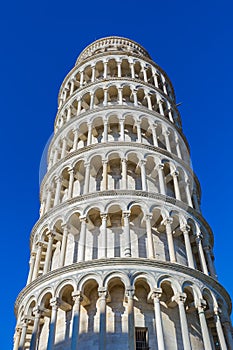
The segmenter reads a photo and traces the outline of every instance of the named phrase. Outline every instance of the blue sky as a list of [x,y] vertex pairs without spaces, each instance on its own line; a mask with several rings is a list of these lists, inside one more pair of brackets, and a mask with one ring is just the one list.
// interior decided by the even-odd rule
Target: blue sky
[[78,55],[83,48],[96,39],[110,35],[119,35],[131,38],[144,46],[149,52],[154,60],[167,72],[174,85],[178,102],[182,102],[180,108],[184,132],[190,144],[193,167],[199,178],[202,188],[202,212],[212,228],[215,236],[215,248],[216,266],[220,281],[233,298],[232,263],[233,231],[232,226],[232,209],[233,187],[231,186],[233,169],[232,158],[233,132],[232,93],[233,32],[232,17],[233,6],[231,1],[171,1],[98,1],[44,1],[39,2],[23,1],[9,1],[1,5],[0,20],[1,44],[0,66],[1,132],[0,142],[1,158],[1,229],[0,242],[1,252],[0,325],[0,349],[11,349],[15,320],[13,312],[14,301],[26,282],[29,256],[29,238],[31,229],[38,218],[39,202],[39,164],[44,147],[53,130],[53,123],[56,113],[58,91],[64,77],[73,66]]

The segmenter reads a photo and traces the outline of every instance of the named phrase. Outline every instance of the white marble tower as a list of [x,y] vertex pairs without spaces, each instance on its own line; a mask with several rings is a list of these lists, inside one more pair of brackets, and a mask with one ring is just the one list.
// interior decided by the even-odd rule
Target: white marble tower
[[69,350],[188,350],[233,349],[232,328],[229,316],[231,312],[231,300],[224,288],[218,283],[213,260],[213,233],[200,212],[200,185],[190,165],[189,147],[184,135],[172,85],[167,75],[150,57],[146,50],[134,41],[119,37],[108,37],[96,41],[83,50],[74,67],[66,77],[60,89],[58,110],[55,122],[55,132],[48,151],[48,169],[41,185],[41,205],[40,216],[31,233],[31,258],[27,284],[16,299],[15,310],[17,321],[14,342],[14,350]]

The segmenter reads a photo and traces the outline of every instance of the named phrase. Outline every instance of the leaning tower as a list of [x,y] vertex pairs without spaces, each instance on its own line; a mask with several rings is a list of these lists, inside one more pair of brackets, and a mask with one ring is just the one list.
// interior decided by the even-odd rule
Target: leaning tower
[[16,299],[15,310],[17,321],[14,342],[14,350],[50,350],[54,349],[91,350],[188,350],[233,349],[232,328],[229,316],[231,312],[231,300],[224,288],[218,282],[214,266],[213,245],[213,233],[201,213],[200,206],[201,189],[198,180],[191,168],[188,143],[184,135],[172,85],[167,75],[150,57],[146,50],[134,41],[119,37],[108,37],[96,41],[82,51],[74,67],[66,77],[60,88],[54,134],[48,152],[48,168],[40,189],[41,206],[39,219],[32,230],[30,242],[31,252],[27,284]]

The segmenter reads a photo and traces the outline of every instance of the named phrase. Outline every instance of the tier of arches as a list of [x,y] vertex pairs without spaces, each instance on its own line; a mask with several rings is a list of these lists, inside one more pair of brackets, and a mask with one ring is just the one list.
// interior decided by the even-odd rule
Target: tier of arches
[[109,106],[133,106],[137,108],[140,107],[156,112],[173,123],[180,127],[180,119],[177,111],[175,107],[157,91],[149,89],[149,87],[141,86],[119,82],[111,83],[102,86],[96,86],[90,91],[82,90],[78,95],[74,95],[58,112],[55,124],[55,131],[56,131],[72,118],[90,110],[94,110],[97,108],[101,108]]
[[64,218],[60,217],[42,228],[34,237],[32,245],[28,283],[52,270],[78,262],[87,261],[104,258],[126,257],[141,258],[147,258],[181,264],[200,271],[216,279],[216,274],[214,266],[212,248],[209,242],[209,234],[191,217],[187,218],[175,210],[168,211],[159,207],[153,207],[149,212],[143,203],[130,203],[126,206],[110,202],[107,207],[95,206],[89,207],[85,210],[75,209]]
[[53,172],[48,176],[43,184],[41,199],[41,215],[45,214],[52,208],[72,198],[85,194],[111,190],[128,190],[145,191],[151,193],[157,193],[174,198],[185,203],[189,206],[199,210],[197,194],[192,175],[184,168],[172,160],[166,158],[162,159],[153,154],[131,151],[126,152],[114,151],[109,152],[104,149],[102,154],[97,155],[92,153],[87,160],[82,154],[74,160],[70,159],[56,170],[56,173]]
[[233,349],[231,327],[226,303],[220,296],[207,287],[201,289],[194,282],[187,278],[181,282],[178,277],[174,277],[168,274],[159,276],[146,272],[134,272],[130,277],[120,269],[106,274],[90,273],[77,281],[71,278],[57,284],[52,288],[45,288],[27,298],[18,310],[18,320],[16,328],[14,350],[22,349],[26,350],[43,349],[52,350],[56,345],[66,349],[82,347],[102,350],[109,349],[116,350],[128,348],[130,350],[140,350],[137,334],[138,328],[147,333],[147,348],[158,350],[177,350],[181,349],[195,350],[204,349],[209,350],[213,349],[229,350]]
[[136,142],[142,144],[154,146],[166,150],[175,155],[189,164],[190,161],[187,147],[178,132],[172,128],[159,121],[151,121],[149,117],[144,116],[139,119],[129,113],[125,117],[120,117],[112,112],[108,117],[98,116],[90,121],[83,121],[70,128],[57,137],[50,150],[49,164],[48,169],[59,160],[65,157],[70,153],[90,145],[98,143],[115,142]]
[[152,65],[140,59],[129,58],[125,56],[123,56],[116,58],[110,56],[103,59],[96,60],[81,66],[77,69],[75,69],[69,77],[61,90],[59,98],[59,109],[73,93],[79,89],[84,87],[89,84],[102,80],[118,78],[128,78],[137,79],[151,85],[156,88],[161,90],[165,94],[172,100],[175,101],[174,93],[170,84],[163,74],[156,68]]

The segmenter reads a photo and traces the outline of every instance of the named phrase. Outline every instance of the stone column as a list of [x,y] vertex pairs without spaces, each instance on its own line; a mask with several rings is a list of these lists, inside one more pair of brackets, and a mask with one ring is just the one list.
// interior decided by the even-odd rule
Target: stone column
[[133,80],[135,77],[134,65],[133,62],[130,62],[131,77]]
[[58,148],[56,147],[54,152],[53,161],[53,165],[57,162],[58,156]]
[[158,124],[154,123],[151,128],[152,132],[153,139],[153,143],[155,147],[158,147],[158,141],[156,131],[157,125]]
[[174,185],[175,195],[176,199],[181,201],[180,191],[179,186],[178,178],[179,172],[177,171],[173,171],[171,174],[171,175],[173,179]]
[[71,199],[73,195],[73,191],[74,175],[74,170],[73,168],[68,170],[69,176],[68,192],[68,196],[67,194],[68,199]]
[[189,234],[190,228],[188,225],[184,225],[180,227],[180,228],[183,233],[185,245],[186,253],[188,262],[188,266],[192,268],[195,268],[194,265],[193,255],[191,246]]
[[63,231],[61,247],[60,258],[60,267],[63,267],[65,263],[65,259],[66,253],[67,242],[69,226],[66,224],[67,225],[62,225]]
[[14,338],[14,345],[13,350],[18,350],[19,346],[20,339],[22,330],[21,327],[17,326],[15,331]]
[[138,106],[138,105],[137,90],[133,90],[132,92],[134,101],[134,106]]
[[107,241],[107,213],[101,213],[101,217],[102,223],[101,228],[102,238],[101,243],[102,241],[102,247],[100,247],[100,258],[106,258],[107,256],[107,246],[108,248]]
[[53,245],[53,242],[55,234],[56,233],[50,232],[46,235],[48,236],[48,241],[46,254],[44,266],[43,274],[45,274],[50,270],[51,266],[51,261]]
[[202,245],[202,239],[203,237],[201,233],[198,233],[195,238],[198,250],[199,258],[200,258],[200,262],[202,267],[202,271],[207,275],[209,275],[207,266],[204,253]]
[[146,94],[146,97],[148,105],[149,110],[152,110],[151,96],[152,95]]
[[36,257],[36,253],[37,252],[33,251],[32,250],[29,264],[30,265],[28,277],[27,282],[28,285],[32,280],[32,277],[35,264]]
[[81,71],[80,69],[80,87],[84,86],[83,85],[84,77],[84,71],[83,70]]
[[147,82],[147,76],[145,67],[142,67],[143,74],[144,80],[147,84],[148,80]]
[[135,330],[134,311],[134,289],[132,288],[126,290],[126,295],[128,302],[128,343],[128,350],[135,350]]
[[221,348],[221,350],[230,350],[227,347],[223,331],[221,323],[221,320],[219,314],[219,310],[217,306],[214,310],[215,318],[216,327],[219,341]]
[[90,163],[85,163],[85,174],[84,189],[84,194],[87,194],[89,192],[89,188],[90,174]]
[[103,62],[104,66],[104,70],[103,77],[105,80],[107,77],[107,61],[105,61]]
[[106,190],[108,190],[108,172],[107,174],[108,161],[106,160],[102,160],[103,168],[103,188],[104,192]]
[[174,245],[173,237],[171,223],[172,225],[173,220],[172,218],[168,218],[164,220],[164,223],[166,227],[166,231],[168,247],[169,255],[171,263],[172,262],[176,262],[175,250]]
[[202,335],[204,346],[205,349],[212,349],[211,343],[209,335],[209,332],[206,320],[204,311],[206,307],[206,302],[204,299],[200,299],[198,302],[197,309],[200,323]]
[[154,303],[154,307],[155,319],[156,330],[157,340],[158,350],[165,350],[164,337],[163,330],[161,313],[160,304],[160,300],[159,300],[162,294],[162,289],[160,288],[156,288],[152,290],[151,297]]
[[71,118],[71,108],[73,107],[69,106],[67,110],[67,123]]
[[177,156],[182,159],[182,156],[179,143],[179,139],[177,135],[175,135],[175,142],[176,146]]
[[119,79],[121,76],[121,62],[119,61],[117,61],[117,75]]
[[78,130],[77,129],[73,129],[74,139],[73,144],[73,148],[72,146],[73,151],[76,151],[77,150],[78,138]]
[[164,116],[164,112],[162,104],[162,100],[159,98],[158,102],[159,108],[159,113],[163,116]]
[[76,350],[78,345],[79,330],[80,318],[80,307],[82,300],[83,299],[80,291],[75,291],[77,292],[73,292],[72,295],[74,303],[72,311],[72,327],[71,346],[71,350]]
[[50,209],[51,201],[52,191],[51,187],[48,187],[47,190],[47,195],[45,208],[45,212],[46,212]]
[[186,179],[185,184],[185,190],[186,194],[187,202],[190,207],[194,207],[193,206],[190,190],[190,183],[189,179]]
[[141,172],[142,188],[143,191],[147,191],[147,187],[146,174],[145,164],[145,160],[141,160],[140,162]]
[[124,253],[125,257],[131,257],[131,247],[130,230],[130,225],[129,221],[130,215],[130,211],[125,211],[123,212],[124,224],[124,228],[125,242],[125,246]]
[[64,136],[62,142],[61,159],[62,158],[64,158],[66,154],[67,140]]
[[141,127],[140,122],[138,122],[136,123],[137,133],[137,141],[138,143],[142,143],[141,131]]
[[38,244],[36,245],[38,245],[37,249],[35,262],[32,278],[32,280],[35,280],[37,278],[39,269],[40,262],[41,256],[42,246],[42,242],[38,242]]
[[158,88],[158,82],[157,73],[156,71],[153,75],[155,87]]
[[77,101],[77,108],[76,115],[78,116],[79,115],[81,111],[82,103],[81,99],[80,99],[78,100]]
[[124,119],[120,119],[119,121],[120,125],[120,138],[123,143],[125,141],[124,128]]
[[191,345],[189,337],[189,333],[187,321],[184,304],[186,299],[186,294],[184,293],[178,293],[177,295],[173,297],[173,301],[174,299],[178,305],[180,318],[181,333],[182,333],[183,346],[184,350],[191,350]]
[[163,90],[166,95],[168,95],[166,87],[166,83],[165,79],[163,75],[161,75],[161,79],[163,84]]
[[47,346],[47,350],[53,350],[54,346],[55,337],[56,333],[56,327],[57,315],[58,309],[60,305],[60,299],[55,297],[50,299],[50,306],[52,307],[50,323],[49,330],[49,334]]
[[164,130],[163,131],[163,132],[165,140],[166,147],[167,151],[171,153],[171,150],[169,136],[170,132],[166,129]]
[[80,262],[84,261],[85,256],[85,252],[86,234],[86,217],[82,216],[84,217],[80,217],[81,227],[80,231],[80,235],[78,247],[78,262]]
[[87,142],[87,146],[92,144],[92,124],[90,123],[88,123],[88,133]]
[[28,320],[29,319],[24,318],[22,326],[22,329],[20,337],[19,345],[18,350],[24,350],[24,346],[27,332]]
[[225,321],[221,324],[223,324],[224,331],[226,338],[228,346],[228,348],[229,350],[233,350],[233,338],[231,329],[232,329],[230,321]]
[[92,72],[91,82],[93,83],[95,80],[95,66],[91,66]]
[[148,215],[146,215],[146,224],[147,238],[148,254],[148,258],[153,259],[155,257],[154,246],[153,238],[152,234],[151,223],[152,215],[150,214]]
[[104,122],[104,129],[103,140],[104,142],[108,142],[108,122],[106,119]]
[[121,106],[123,103],[123,92],[122,91],[123,89],[119,87],[118,89],[118,93],[119,103]]
[[121,159],[122,165],[122,189],[127,189],[127,160],[124,158]]
[[56,182],[56,189],[55,193],[54,206],[58,205],[60,202],[61,187],[62,185],[62,178],[60,175],[58,178],[57,176],[55,180]]
[[204,252],[205,250],[207,260],[208,268],[209,271],[211,276],[214,278],[218,277],[216,276],[216,272],[214,267],[211,255],[211,247],[209,246],[205,246],[204,248]]
[[93,109],[94,107],[94,94],[92,91],[90,94],[90,109]]
[[74,80],[71,80],[70,91],[70,97],[73,93],[74,89]]
[[99,298],[98,302],[99,300],[99,350],[105,350],[106,346],[106,305],[107,289],[103,287],[99,287],[98,290]]
[[158,172],[159,182],[160,190],[161,194],[166,195],[165,181],[164,176],[163,170],[164,166],[164,164],[158,164]]
[[33,310],[34,316],[34,322],[32,334],[30,345],[30,350],[34,350],[37,349],[38,333],[39,324],[41,315],[41,311],[39,307],[35,307]]

